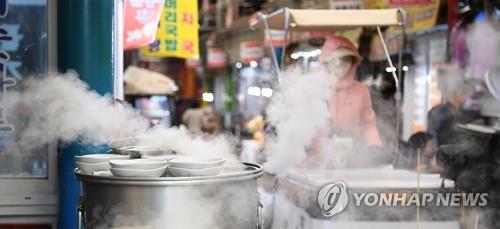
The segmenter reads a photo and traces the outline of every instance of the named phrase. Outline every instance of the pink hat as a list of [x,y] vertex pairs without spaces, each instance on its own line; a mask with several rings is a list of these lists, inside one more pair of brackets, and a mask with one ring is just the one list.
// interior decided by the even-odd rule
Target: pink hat
[[355,57],[358,62],[361,62],[361,57],[359,54],[357,49],[353,43],[344,37],[340,37],[336,36],[337,37],[327,37],[322,48],[320,59],[322,62],[326,62],[334,58],[342,57],[347,56],[351,56]]

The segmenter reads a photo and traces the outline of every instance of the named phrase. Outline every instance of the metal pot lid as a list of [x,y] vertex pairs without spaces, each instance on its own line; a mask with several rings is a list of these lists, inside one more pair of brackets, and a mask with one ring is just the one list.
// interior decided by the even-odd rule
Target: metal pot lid
[[153,178],[143,177],[128,177],[106,176],[102,176],[82,173],[78,171],[74,171],[77,179],[84,183],[97,183],[102,184],[125,185],[152,186],[167,186],[190,185],[212,184],[217,183],[223,183],[260,178],[263,174],[262,166],[256,164],[243,162],[244,169],[231,171],[226,171],[221,174],[213,176],[176,177],[157,177]]

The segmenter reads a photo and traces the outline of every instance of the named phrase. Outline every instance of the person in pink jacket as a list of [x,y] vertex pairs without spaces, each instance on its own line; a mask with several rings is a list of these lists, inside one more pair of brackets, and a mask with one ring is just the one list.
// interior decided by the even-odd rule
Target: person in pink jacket
[[380,146],[381,142],[376,125],[376,116],[373,110],[368,87],[355,79],[357,68],[361,61],[361,57],[358,52],[356,47],[347,38],[341,37],[328,37],[323,46],[320,61],[327,72],[337,79],[337,81],[331,93],[329,101],[329,105],[331,113],[333,129],[335,133],[353,138],[355,145],[361,144],[367,146]]

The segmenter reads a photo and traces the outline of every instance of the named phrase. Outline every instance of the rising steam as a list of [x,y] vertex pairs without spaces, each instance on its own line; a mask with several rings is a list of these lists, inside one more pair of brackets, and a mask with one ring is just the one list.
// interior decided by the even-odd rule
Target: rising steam
[[307,151],[314,139],[323,128],[329,126],[330,120],[330,113],[328,107],[328,101],[332,78],[327,73],[319,71],[317,72],[304,73],[297,69],[294,69],[283,73],[282,80],[279,85],[278,92],[274,95],[270,104],[267,110],[267,117],[271,125],[276,128],[277,136],[269,140],[266,151],[269,156],[268,161],[264,164],[264,168],[268,171],[277,174],[281,174],[291,167],[297,164],[307,156]]
[[5,95],[4,108],[8,121],[16,126],[14,141],[10,141],[7,147],[15,152],[29,152],[48,143],[60,141],[65,142],[80,140],[86,143],[96,145],[106,144],[117,138],[139,136],[137,135],[156,137],[157,141],[164,147],[177,152],[195,155],[202,153],[213,156],[217,155],[231,158],[231,145],[225,137],[218,137],[208,140],[189,136],[184,132],[173,128],[169,129],[161,127],[149,129],[147,121],[142,117],[129,105],[114,105],[112,97],[108,95],[102,96],[93,91],[73,73],[37,78],[33,77],[24,81],[18,91],[10,91]]
[[500,32],[497,24],[496,26],[490,22],[479,22],[472,25],[467,33],[466,42],[468,50],[470,54],[470,66],[467,72],[468,77],[482,78],[486,71],[490,70],[492,67],[499,66],[498,57],[500,57]]

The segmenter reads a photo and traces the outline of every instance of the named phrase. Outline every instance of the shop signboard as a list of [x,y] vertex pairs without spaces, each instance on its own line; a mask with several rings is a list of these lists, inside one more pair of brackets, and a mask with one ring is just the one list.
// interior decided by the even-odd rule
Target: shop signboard
[[252,61],[258,61],[264,55],[264,51],[263,47],[262,42],[258,41],[245,41],[240,44],[240,56],[241,60],[244,64],[248,64]]
[[226,65],[226,54],[223,48],[209,48],[207,52],[207,66],[210,68],[218,68],[225,67]]
[[415,5],[407,7],[404,7],[408,16],[408,32],[414,32],[425,29],[432,28],[436,23],[438,15],[439,9],[439,0],[435,0],[430,3],[421,5]]
[[148,45],[155,41],[158,25],[165,0],[124,0],[124,32],[123,36],[124,40],[123,45],[125,50],[143,47]]
[[155,41],[148,46],[140,49],[140,54],[146,57],[168,57],[191,58],[199,58],[198,15],[198,1],[194,0],[165,0],[165,2],[161,16],[159,26],[156,35]]

